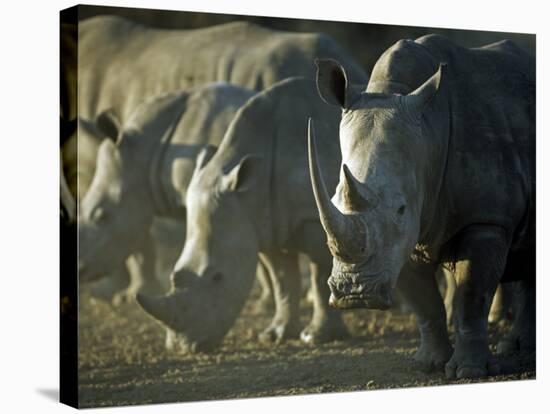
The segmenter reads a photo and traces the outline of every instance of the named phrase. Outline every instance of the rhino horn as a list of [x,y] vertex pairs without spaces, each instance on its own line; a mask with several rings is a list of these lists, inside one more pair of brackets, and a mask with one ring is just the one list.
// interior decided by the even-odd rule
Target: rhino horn
[[365,228],[357,223],[357,217],[344,214],[332,203],[323,180],[316,147],[314,126],[311,117],[308,124],[308,151],[310,175],[315,200],[319,211],[321,223],[328,237],[328,241],[329,247],[333,255],[341,257],[345,259],[349,259],[352,253],[358,250],[358,246],[364,251],[365,247],[364,245],[366,238],[362,236],[359,245],[357,237],[361,232],[364,236]]
[[442,80],[446,71],[447,65],[446,63],[441,63],[436,73],[432,76],[414,91],[407,95],[407,102],[414,112],[421,113],[428,104],[429,104],[440,88]]
[[[364,185],[365,190],[360,190],[359,186],[361,185],[358,181],[352,174],[346,164],[343,164],[344,181],[343,190],[343,194],[346,205],[350,207],[352,210],[359,211],[369,208],[374,208],[378,203],[378,198],[373,192],[368,190]],[[363,196],[363,191],[367,191],[368,197]]]
[[171,327],[173,327],[174,322],[177,310],[176,310],[174,301],[175,297],[170,294],[163,296],[148,296],[137,292],[136,299],[137,303],[143,308],[143,310],[157,320]]

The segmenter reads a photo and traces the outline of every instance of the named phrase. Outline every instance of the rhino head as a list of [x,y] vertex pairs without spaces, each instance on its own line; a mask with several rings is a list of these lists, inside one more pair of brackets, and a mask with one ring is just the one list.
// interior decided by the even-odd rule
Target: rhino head
[[208,146],[198,156],[196,166],[186,194],[187,223],[186,244],[171,276],[172,288],[168,294],[158,297],[151,297],[141,294],[137,294],[137,301],[148,314],[172,330],[178,347],[184,352],[207,351],[218,346],[237,318],[250,292],[254,280],[258,254],[257,232],[246,204],[247,199],[254,196],[258,173],[261,169],[261,157],[250,154],[245,155],[232,165],[225,165],[212,158],[215,152],[214,147]]
[[106,139],[101,143],[97,152],[96,170],[89,188],[79,205],[78,229],[79,257],[79,277],[81,282],[87,282],[101,278],[123,264],[127,257],[137,249],[144,238],[148,236],[156,208],[152,199],[151,171],[150,167],[152,155],[158,149],[159,137],[166,133],[177,119],[182,110],[182,101],[168,96],[153,106],[144,104],[136,110],[124,127],[120,128],[112,114],[107,118],[101,120],[98,125],[106,135],[115,136],[116,143],[112,140]]
[[333,259],[333,265],[329,283],[331,291],[330,305],[339,308],[365,307],[379,309],[386,309],[392,306],[392,292],[404,263],[408,260],[419,239],[424,206],[427,195],[426,177],[438,170],[435,166],[430,166],[427,160],[434,149],[425,131],[422,119],[425,109],[439,90],[443,75],[443,66],[417,89],[408,94],[356,93],[349,87],[345,70],[334,60],[320,60],[318,64],[317,81],[318,91],[324,101],[341,107],[340,140],[342,159],[339,181],[334,196],[330,198],[323,182],[315,144],[315,134],[311,119],[308,134],[310,174],[317,206]]

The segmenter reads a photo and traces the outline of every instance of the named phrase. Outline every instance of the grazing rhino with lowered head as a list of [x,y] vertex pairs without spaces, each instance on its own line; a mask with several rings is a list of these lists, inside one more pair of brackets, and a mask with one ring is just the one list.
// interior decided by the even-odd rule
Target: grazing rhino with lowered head
[[[324,100],[341,108],[340,137],[342,160],[339,182],[331,201],[322,180],[320,161],[316,156],[314,135],[310,136],[311,178],[321,219],[333,258],[330,280],[332,306],[339,308],[363,307],[385,309],[391,306],[391,291],[396,284],[417,315],[422,342],[415,358],[426,367],[445,367],[448,378],[479,377],[498,371],[487,345],[487,318],[492,298],[498,283],[517,277],[524,285],[522,307],[506,343],[523,348],[534,347],[535,150],[535,61],[511,42],[505,41],[474,49],[461,48],[440,36],[430,35],[414,40],[399,41],[379,58],[365,92],[355,93],[349,86],[345,71],[335,60],[318,61],[318,89]],[[453,351],[448,338],[443,304],[434,277],[434,271],[440,262],[452,271],[457,284],[453,302],[456,337]]]
[[[117,140],[111,131],[103,132],[101,126],[108,126],[111,122],[112,113],[104,110],[93,122],[80,118],[75,122],[76,126],[74,130],[64,142],[61,149],[62,171],[62,178],[68,192],[62,192],[64,205],[74,205],[74,220],[76,220],[76,200],[80,202],[89,189],[95,173],[98,150],[103,140],[108,139]],[[146,237],[135,251],[126,260],[123,264],[109,273],[109,277],[99,280],[90,286],[86,286],[93,298],[101,299],[116,305],[133,297],[137,291],[159,292],[161,290],[149,266],[161,262],[171,261],[166,253],[167,245],[163,239]],[[155,223],[156,227],[160,223]]]
[[108,273],[121,264],[139,245],[141,240],[147,237],[155,216],[176,218],[181,220],[185,218],[185,194],[199,149],[208,144],[217,145],[237,110],[254,93],[242,88],[226,84],[213,84],[186,91],[176,92],[147,100],[137,108],[122,129],[112,123],[118,137],[116,143],[107,139],[102,142],[98,151],[97,166],[91,185],[80,203],[79,226],[79,279],[84,282],[96,279]]
[[366,74],[342,46],[329,36],[321,33],[295,33],[271,30],[248,22],[234,22],[200,29],[186,30],[173,30],[153,28],[117,16],[98,16],[81,21],[78,26],[78,71],[79,81],[78,106],[79,116],[93,120],[99,113],[112,108],[122,125],[138,105],[147,98],[214,82],[227,82],[252,90],[259,91],[290,76],[305,76],[313,79],[315,75],[313,61],[315,57],[335,58],[347,65],[349,78],[358,83],[365,82]]
[[322,144],[322,156],[327,179],[335,184],[340,163],[337,124],[340,117],[339,111],[324,104],[317,94],[314,80],[291,77],[254,96],[238,112],[228,129],[218,149],[207,148],[199,157],[187,193],[187,230],[186,243],[172,275],[172,290],[160,298],[138,294],[137,301],[151,316],[176,332],[177,343],[186,351],[209,350],[217,346],[236,320],[250,292],[258,253],[268,258],[274,269],[273,291],[275,295],[276,311],[272,322],[261,335],[261,339],[278,341],[300,335],[299,309],[300,281],[297,260],[298,253],[306,254],[311,261],[312,287],[315,293],[313,315],[310,323],[301,333],[302,340],[309,342],[324,342],[345,337],[348,333],[338,312],[328,307],[329,290],[326,281],[331,262],[309,181],[307,165],[306,140],[307,116],[322,120],[319,127]]
[[[351,77],[356,81],[366,83],[366,75],[341,46],[331,38],[323,34],[309,34],[274,31],[247,22],[237,22],[196,30],[168,30],[151,28],[120,17],[110,16],[96,16],[78,24],[78,47],[66,48],[78,63],[79,86],[78,101],[79,116],[88,119],[94,119],[107,111],[112,112],[119,125],[124,125],[130,115],[143,100],[158,95],[218,81],[228,82],[255,90],[260,90],[282,79],[296,75],[314,77],[313,56],[332,57],[346,63]],[[150,273],[154,260],[151,256],[150,240],[144,239],[144,245],[139,266],[132,266],[144,274]],[[62,78],[68,84],[64,108],[76,108],[74,83],[71,71],[64,71],[68,75]],[[62,46],[76,43],[76,28],[71,27],[63,31]],[[66,109],[67,116],[73,113]]]

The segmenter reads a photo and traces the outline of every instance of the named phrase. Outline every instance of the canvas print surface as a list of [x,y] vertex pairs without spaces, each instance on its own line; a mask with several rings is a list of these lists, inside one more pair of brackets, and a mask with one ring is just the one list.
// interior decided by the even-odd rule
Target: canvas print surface
[[61,12],[61,160],[61,399],[68,404],[87,407],[254,397],[529,379],[535,379],[535,35],[106,7],[80,6]]

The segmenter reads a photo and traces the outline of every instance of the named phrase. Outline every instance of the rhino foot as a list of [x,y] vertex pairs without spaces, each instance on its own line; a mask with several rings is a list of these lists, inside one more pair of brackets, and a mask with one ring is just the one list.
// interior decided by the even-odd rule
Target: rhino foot
[[338,316],[336,317],[325,319],[321,322],[313,321],[301,332],[300,337],[303,343],[312,344],[316,344],[325,343],[338,340],[343,340],[349,338],[349,333],[342,319]]
[[505,335],[497,345],[497,353],[501,355],[507,355],[521,353],[530,353],[534,351],[536,347],[536,332],[535,319],[536,309],[534,295],[534,287],[519,285],[514,293],[516,294],[516,306],[513,324],[510,332]]
[[273,343],[278,344],[286,340],[291,339],[295,339],[299,337],[300,329],[299,324],[295,323],[286,323],[274,320],[263,332],[259,334],[259,341],[266,343]]
[[500,366],[490,352],[485,340],[467,339],[458,340],[453,355],[449,361],[445,366],[446,379],[480,378],[500,374]]
[[534,329],[527,328],[519,332],[513,330],[502,338],[497,345],[497,354],[506,356],[507,355],[534,351],[536,347],[536,339]]
[[415,364],[418,368],[420,370],[427,373],[435,371],[442,371],[445,367],[445,365],[451,357],[452,353],[452,348],[447,338],[437,340],[433,338],[429,339],[423,339],[419,348],[414,357]]

